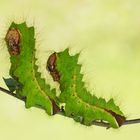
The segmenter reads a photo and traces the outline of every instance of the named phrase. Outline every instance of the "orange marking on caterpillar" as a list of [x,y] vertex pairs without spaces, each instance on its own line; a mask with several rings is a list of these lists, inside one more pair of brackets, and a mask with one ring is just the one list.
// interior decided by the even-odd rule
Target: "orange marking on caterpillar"
[[59,72],[57,70],[55,65],[57,57],[56,59],[56,53],[54,53],[50,55],[47,62],[47,69],[48,69],[50,73],[53,78],[54,81],[58,81],[59,83],[60,77]]
[[7,44],[9,52],[11,55],[19,55],[20,53],[20,49],[19,45],[20,41],[20,34],[18,30],[14,28],[10,29],[9,29],[6,35],[5,40]]

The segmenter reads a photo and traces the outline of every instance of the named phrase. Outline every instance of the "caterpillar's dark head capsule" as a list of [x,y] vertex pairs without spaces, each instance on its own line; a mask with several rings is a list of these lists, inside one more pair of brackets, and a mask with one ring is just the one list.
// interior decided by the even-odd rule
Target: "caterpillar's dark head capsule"
[[7,44],[9,52],[11,55],[19,55],[20,53],[19,42],[20,44],[20,34],[18,30],[14,28],[10,28],[12,29],[9,29],[6,35],[5,40]]
[[56,57],[57,59],[56,54],[57,53],[54,53],[50,55],[47,62],[47,69],[48,69],[50,73],[53,78],[54,81],[59,81],[60,80],[60,76],[58,71],[57,70],[55,65],[56,61]]
[[56,53],[54,53],[50,55],[47,62],[47,66],[49,71],[51,72],[55,71],[55,67],[56,57]]

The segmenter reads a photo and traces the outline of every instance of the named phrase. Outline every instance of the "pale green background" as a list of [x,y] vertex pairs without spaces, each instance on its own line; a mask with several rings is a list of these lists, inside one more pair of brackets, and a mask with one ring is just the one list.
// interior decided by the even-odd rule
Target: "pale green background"
[[[81,51],[81,55],[79,61],[83,66],[81,72],[84,73],[84,80],[88,89],[99,97],[101,96],[106,98],[107,100],[112,97],[114,98],[116,102],[121,108],[127,117],[128,119],[140,117],[140,0],[29,0],[0,0],[0,82],[0,86],[7,88],[6,87],[1,77],[9,77],[8,73],[10,66],[9,56],[4,41],[4,36],[8,27],[13,20],[18,22],[27,21],[28,25],[34,25],[36,29],[37,47],[37,51],[38,62],[42,76],[52,83],[52,87],[58,87],[57,83],[54,83],[46,71],[45,66],[48,55],[54,50],[56,51],[60,51],[69,46],[71,55]],[[23,102],[4,94],[5,93],[0,92],[0,140],[62,140],[66,139],[69,140],[80,140],[105,139],[112,140],[125,139],[129,140],[134,139],[140,139],[140,124],[134,125],[124,126],[116,130],[112,129],[107,130],[97,126],[86,127],[75,122],[72,119],[57,115],[50,117],[42,110],[35,108],[25,109]]]

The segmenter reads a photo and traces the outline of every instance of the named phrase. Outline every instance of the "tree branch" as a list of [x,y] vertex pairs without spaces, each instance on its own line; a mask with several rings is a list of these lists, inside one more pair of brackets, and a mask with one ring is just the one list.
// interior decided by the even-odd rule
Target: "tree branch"
[[[18,95],[8,90],[1,87],[0,86],[0,91],[2,91],[7,94],[14,97],[23,101],[25,101],[25,98],[17,96]],[[93,125],[104,127],[108,128],[106,129],[110,128],[110,124],[102,121],[98,122],[100,121],[95,121],[94,120]],[[121,125],[127,125],[140,123],[140,118],[136,119],[127,120]]]
[[18,95],[8,90],[1,87],[0,86],[0,91],[2,91],[7,94],[12,96],[23,101],[25,101],[25,98],[20,98],[22,97],[16,96]]
[[[110,128],[110,124],[102,121],[101,122],[95,121],[94,120],[93,125],[104,127],[108,128],[106,129]],[[140,123],[140,118],[136,119],[127,120],[121,125],[127,125]]]

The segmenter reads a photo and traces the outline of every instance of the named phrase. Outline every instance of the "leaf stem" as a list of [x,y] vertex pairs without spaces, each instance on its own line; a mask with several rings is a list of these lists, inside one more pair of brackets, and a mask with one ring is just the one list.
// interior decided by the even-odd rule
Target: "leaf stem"
[[[23,101],[25,101],[25,98],[18,97],[17,94],[14,93],[4,88],[0,87],[0,91],[1,91],[5,93],[14,97]],[[110,128],[110,124],[102,121],[98,122],[100,121],[95,121],[94,120],[93,125],[104,127],[108,128],[106,129]],[[140,118],[136,119],[127,120],[121,125],[127,125],[140,123]]]

